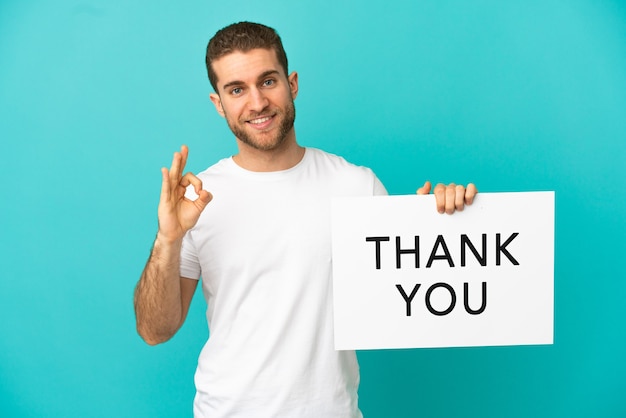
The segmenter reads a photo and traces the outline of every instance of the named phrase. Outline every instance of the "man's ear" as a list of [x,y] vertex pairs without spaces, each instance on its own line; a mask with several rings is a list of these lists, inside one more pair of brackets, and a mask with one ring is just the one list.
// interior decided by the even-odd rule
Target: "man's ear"
[[225,114],[222,106],[220,96],[216,93],[210,93],[210,98],[215,107],[217,112],[223,117],[225,117]]
[[298,73],[294,71],[288,77],[288,79],[290,87],[292,99],[296,99],[298,92]]

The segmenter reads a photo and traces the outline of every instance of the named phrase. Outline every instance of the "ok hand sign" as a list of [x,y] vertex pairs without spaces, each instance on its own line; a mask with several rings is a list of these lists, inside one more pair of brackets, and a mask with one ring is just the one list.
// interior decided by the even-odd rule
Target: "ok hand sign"
[[[209,192],[203,189],[201,180],[189,172],[183,175],[183,171],[187,162],[188,152],[187,146],[183,145],[180,152],[174,152],[171,169],[162,168],[162,186],[158,211],[159,230],[158,234],[162,239],[172,242],[181,239],[187,231],[195,225],[201,213],[213,197]],[[185,197],[186,187],[192,184],[198,197],[195,201]]]

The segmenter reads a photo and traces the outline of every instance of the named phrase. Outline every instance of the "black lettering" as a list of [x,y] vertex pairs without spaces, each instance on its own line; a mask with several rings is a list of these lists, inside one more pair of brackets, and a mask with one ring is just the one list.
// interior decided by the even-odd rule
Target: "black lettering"
[[406,303],[406,316],[411,316],[411,303],[421,285],[419,283],[414,286],[414,287],[410,295],[408,297],[406,294],[402,286],[403,285],[397,284],[396,286],[399,291],[404,299]]
[[400,237],[396,235],[396,265],[397,269],[401,269],[401,254],[415,254],[415,268],[420,268],[419,255],[419,236],[414,236],[414,249],[400,249]]
[[[450,254],[448,248],[442,235],[438,235],[438,236],[434,245],[430,256],[426,266],[428,268],[430,268],[434,260],[447,260],[450,267],[454,267],[454,263]],[[441,246],[444,252],[444,255],[436,255],[439,246]]]
[[381,267],[380,247],[380,243],[384,241],[388,241],[391,239],[388,237],[366,237],[366,242],[374,242],[377,244],[375,245],[376,251],[375,257],[376,259],[376,269],[380,269]]
[[482,256],[477,250],[469,239],[467,235],[463,234],[461,236],[461,265],[462,267],[466,266],[466,247],[468,247],[474,255],[476,259],[480,264],[482,266],[486,266],[487,262],[487,234],[482,234]]
[[519,265],[519,262],[506,250],[506,246],[510,244],[513,239],[517,237],[520,234],[516,232],[511,235],[502,245],[500,244],[501,240],[501,234],[499,233],[496,234],[496,265],[499,266],[501,258],[500,254],[502,253],[510,260],[513,265]]
[[486,308],[487,298],[487,283],[482,281],[482,298],[481,307],[477,310],[472,310],[469,306],[469,284],[464,282],[464,305],[465,309],[469,314],[476,315],[483,313]]
[[[433,314],[439,316],[443,316],[448,314],[454,309],[456,302],[456,295],[453,288],[449,285],[445,283],[434,283],[427,291],[425,298],[426,306],[429,311]],[[450,305],[446,310],[442,311],[438,311],[433,308],[430,299],[432,293],[435,289],[441,287],[443,287],[449,291],[451,297],[451,301]]]

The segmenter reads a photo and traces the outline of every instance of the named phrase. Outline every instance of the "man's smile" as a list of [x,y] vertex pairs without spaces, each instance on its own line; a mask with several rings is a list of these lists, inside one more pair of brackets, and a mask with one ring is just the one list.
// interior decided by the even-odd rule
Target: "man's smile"
[[254,127],[254,128],[261,129],[265,128],[270,125],[275,116],[276,115],[266,115],[268,116],[263,116],[248,120],[246,122]]

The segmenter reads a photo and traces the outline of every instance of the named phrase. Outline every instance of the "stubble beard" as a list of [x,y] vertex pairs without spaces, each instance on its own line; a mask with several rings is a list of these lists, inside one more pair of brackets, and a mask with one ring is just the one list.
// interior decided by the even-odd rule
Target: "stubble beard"
[[[250,133],[245,128],[246,121],[232,121],[229,117],[227,120],[229,127],[235,136],[243,143],[255,149],[262,151],[270,151],[279,148],[286,140],[288,135],[293,128],[295,120],[295,107],[292,99],[282,112],[279,108],[274,117],[281,118],[280,124],[273,137],[263,140],[255,138],[255,136],[265,136],[270,134],[264,132]],[[265,113],[261,112],[258,116],[261,116]]]

